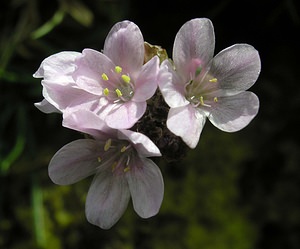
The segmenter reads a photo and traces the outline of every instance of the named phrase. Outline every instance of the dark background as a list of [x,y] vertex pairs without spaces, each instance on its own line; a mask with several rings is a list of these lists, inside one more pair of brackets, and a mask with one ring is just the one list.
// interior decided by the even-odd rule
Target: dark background
[[[0,248],[64,248],[147,249],[176,248],[193,249],[300,249],[300,145],[298,117],[300,109],[300,80],[296,75],[299,71],[299,39],[300,13],[298,0],[269,1],[265,0],[239,1],[234,0],[212,1],[173,1],[105,0],[71,1],[14,0],[1,2],[0,19],[0,216]],[[160,214],[145,221],[136,215],[130,205],[122,218],[111,230],[105,231],[88,223],[84,215],[85,198],[91,178],[70,186],[57,186],[51,182],[47,174],[47,165],[54,153],[63,145],[81,136],[61,126],[61,117],[57,114],[47,115],[38,111],[32,104],[42,99],[40,80],[31,78],[43,59],[52,54],[62,51],[81,51],[85,48],[102,49],[105,38],[111,27],[118,21],[126,19],[133,21],[140,27],[146,41],[164,47],[170,56],[175,35],[184,22],[197,17],[206,17],[211,19],[214,25],[216,38],[216,53],[236,43],[247,43],[252,45],[261,53],[262,69],[258,82],[250,89],[259,96],[261,107],[258,115],[244,130],[231,134],[220,131],[207,122],[197,148],[190,151],[184,159],[171,163],[161,160],[159,164],[165,180],[165,195]]]

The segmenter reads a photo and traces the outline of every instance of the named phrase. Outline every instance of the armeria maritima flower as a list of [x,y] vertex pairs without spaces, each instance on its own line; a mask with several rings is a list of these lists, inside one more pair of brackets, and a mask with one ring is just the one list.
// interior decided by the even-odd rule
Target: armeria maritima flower
[[45,59],[38,70],[33,76],[37,78],[45,78],[42,80],[44,100],[36,105],[39,109],[46,112],[50,112],[57,109],[62,112],[64,116],[74,111],[81,109],[86,109],[92,111],[98,115],[109,127],[117,129],[126,129],[130,128],[141,118],[145,111],[147,106],[146,101],[153,96],[157,88],[157,77],[159,69],[159,59],[156,55],[151,60],[144,64],[144,40],[141,32],[137,25],[129,21],[123,21],[114,25],[107,37],[105,41],[103,52],[99,52],[92,49],[84,49],[82,53],[72,52],[62,52],[51,56]]
[[202,130],[207,117],[212,124],[223,131],[232,132],[237,131],[245,127],[254,118],[258,111],[259,107],[259,101],[257,96],[253,93],[246,90],[252,86],[256,81],[259,75],[261,66],[259,54],[252,46],[245,44],[237,44],[227,48],[220,52],[213,59],[215,40],[213,26],[210,20],[205,18],[201,18],[191,20],[184,24],[177,34],[174,42],[173,53],[173,64],[169,61],[165,60],[162,64],[162,68],[169,72],[161,72],[159,86],[165,100],[170,107],[167,122],[167,126],[175,135],[180,136],[189,147],[193,148],[197,145]]
[[[62,185],[72,184],[91,175],[95,174],[94,179],[89,189],[86,201],[86,215],[89,222],[102,228],[107,229],[114,225],[120,218],[126,209],[131,196],[134,208],[138,215],[143,218],[148,218],[154,215],[158,212],[162,202],[164,190],[164,185],[162,176],[160,170],[156,164],[146,157],[161,156],[160,151],[149,138],[140,133],[127,130],[115,130],[107,128],[103,123],[94,113],[80,110],[71,114],[64,119],[64,126],[90,134],[95,138],[77,140],[70,143],[61,148],[52,158],[49,165],[49,175],[53,182]],[[100,126],[102,129],[98,130]]]

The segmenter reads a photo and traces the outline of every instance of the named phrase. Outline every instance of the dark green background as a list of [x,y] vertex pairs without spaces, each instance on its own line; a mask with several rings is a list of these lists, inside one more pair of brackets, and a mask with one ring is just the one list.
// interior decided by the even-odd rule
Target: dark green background
[[[300,112],[299,49],[299,37],[300,16],[299,5],[296,0],[266,1],[262,0],[242,1],[231,0],[215,1],[175,1],[105,0],[71,1],[14,0],[1,2],[0,15],[0,211],[0,248],[47,248],[160,249],[300,249],[300,163],[299,117]],[[61,127],[61,116],[57,114],[47,115],[38,111],[32,104],[42,99],[40,80],[31,78],[43,59],[54,53],[67,50],[80,51],[85,48],[102,49],[105,37],[114,23],[126,19],[133,21],[140,27],[146,41],[166,48],[170,56],[175,35],[183,23],[195,17],[206,17],[211,19],[214,25],[216,37],[216,52],[236,43],[247,43],[253,45],[260,53],[263,68],[259,80],[251,89],[259,96],[261,105],[259,113],[250,125],[240,132],[229,134],[220,131],[207,122],[197,148],[190,151],[185,159],[173,163],[159,162],[165,181],[165,194],[160,213],[151,219],[143,220],[135,214],[130,204],[124,216],[111,230],[106,231],[87,223],[84,214],[85,197],[92,178],[70,186],[57,186],[51,182],[47,174],[47,165],[53,154],[63,145],[79,137],[79,134]]]

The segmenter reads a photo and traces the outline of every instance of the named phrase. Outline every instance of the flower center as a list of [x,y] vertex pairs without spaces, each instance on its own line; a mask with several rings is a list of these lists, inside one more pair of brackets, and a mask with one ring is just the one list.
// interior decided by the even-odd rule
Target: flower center
[[105,143],[103,147],[103,152],[102,156],[98,156],[97,159],[100,164],[104,162],[110,161],[109,165],[111,166],[111,169],[113,173],[122,174],[127,172],[131,170],[130,161],[131,163],[132,154],[133,152],[131,144],[126,141],[108,139]]
[[193,106],[198,107],[211,107],[216,103],[218,102],[218,98],[216,95],[216,93],[218,89],[218,79],[212,76],[207,73],[203,75],[201,74],[202,69],[203,68],[199,67],[195,70],[195,74],[192,78],[185,86],[185,92],[186,98]]
[[134,85],[132,82],[132,80],[128,74],[122,74],[123,69],[119,66],[116,66],[112,72],[113,73],[110,78],[106,73],[102,73],[101,77],[104,82],[104,87],[102,92],[104,96],[111,101],[115,103],[122,101],[125,102],[130,100],[134,94]]

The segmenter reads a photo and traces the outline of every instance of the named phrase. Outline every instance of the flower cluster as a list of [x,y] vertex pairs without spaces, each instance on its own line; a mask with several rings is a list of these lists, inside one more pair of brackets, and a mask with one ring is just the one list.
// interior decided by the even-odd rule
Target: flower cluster
[[167,57],[165,50],[158,46],[153,46],[145,42],[138,26],[130,21],[123,21],[114,25],[106,38],[102,53],[91,49],[85,49],[81,52],[63,52],[52,55],[44,60],[33,77],[42,78],[44,100],[34,105],[45,113],[58,112],[62,114],[63,126],[87,134],[86,138],[80,139],[67,144],[54,155],[49,164],[49,175],[53,182],[62,185],[74,183],[90,175],[94,175],[94,179],[88,192],[86,203],[86,214],[88,221],[106,230],[118,221],[124,212],[131,197],[134,209],[141,218],[148,218],[158,213],[163,199],[164,185],[160,168],[149,158],[161,156],[168,160],[176,160],[184,155],[187,148],[196,148],[207,117],[214,126],[224,131],[231,132],[237,131],[248,125],[258,112],[259,100],[255,94],[246,90],[254,84],[260,74],[260,60],[258,52],[251,46],[246,44],[237,44],[225,49],[213,57],[215,41],[213,26],[210,20],[205,18],[198,18],[186,22],[177,33],[174,44],[172,60]]

